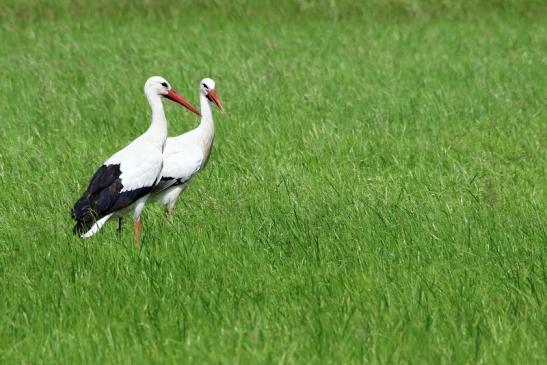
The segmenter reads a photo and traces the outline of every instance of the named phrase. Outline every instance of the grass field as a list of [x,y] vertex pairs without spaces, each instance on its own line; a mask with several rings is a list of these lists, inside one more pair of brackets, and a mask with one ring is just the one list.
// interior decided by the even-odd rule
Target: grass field
[[[547,104],[547,8],[542,1],[469,1],[369,0],[360,5],[352,1],[196,1],[58,1],[0,0],[0,348],[0,364],[124,363],[198,363],[543,364],[547,363],[546,180]],[[131,225],[119,236],[113,223],[92,239],[82,240],[72,235],[69,211],[95,169],[108,157],[146,129],[151,116],[141,88],[149,75],[164,75],[182,95],[197,103],[198,81],[206,75],[215,79],[226,113],[215,113],[217,133],[211,162],[184,193],[172,223],[165,219],[159,206],[149,205],[144,213],[143,250],[133,248]],[[170,134],[178,134],[195,126],[199,120],[181,108],[169,107]]]

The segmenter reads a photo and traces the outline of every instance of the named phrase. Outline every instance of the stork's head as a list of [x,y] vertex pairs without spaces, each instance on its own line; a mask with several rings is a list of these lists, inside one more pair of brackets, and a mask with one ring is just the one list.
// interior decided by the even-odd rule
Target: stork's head
[[213,80],[209,78],[206,78],[200,81],[200,93],[204,96],[211,102],[221,111],[223,111],[223,108],[219,99],[216,93],[214,80]]
[[146,82],[144,86],[144,90],[146,95],[155,95],[169,99],[180,104],[189,110],[200,116],[201,116],[200,112],[188,101],[174,90],[168,82],[167,80],[162,77],[158,76],[154,76],[149,78]]

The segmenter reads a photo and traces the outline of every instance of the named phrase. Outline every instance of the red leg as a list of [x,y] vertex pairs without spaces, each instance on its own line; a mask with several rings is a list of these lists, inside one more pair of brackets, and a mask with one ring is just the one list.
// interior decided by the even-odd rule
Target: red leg
[[134,234],[135,244],[138,249],[139,247],[140,249],[141,245],[139,234],[141,225],[141,220],[140,215],[137,220],[135,222],[135,236]]

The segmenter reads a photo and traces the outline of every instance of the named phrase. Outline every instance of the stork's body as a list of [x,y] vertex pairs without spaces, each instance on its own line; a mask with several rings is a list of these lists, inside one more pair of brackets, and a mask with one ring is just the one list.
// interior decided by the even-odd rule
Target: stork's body
[[186,188],[193,177],[205,167],[210,155],[214,139],[215,131],[212,112],[210,102],[214,103],[222,111],[222,107],[216,94],[214,81],[210,79],[203,79],[200,84],[200,94],[201,121],[198,127],[188,132],[178,136],[168,138],[166,144],[163,155],[163,167],[160,180],[154,189],[153,194],[154,199],[158,200],[164,207],[167,213],[172,213],[178,198],[182,191]]
[[108,220],[113,217],[120,217],[132,211],[135,222],[135,239],[140,245],[139,236],[141,221],[140,216],[152,189],[159,180],[163,162],[163,151],[167,135],[167,121],[165,116],[161,97],[165,97],[178,102],[190,110],[199,114],[192,105],[174,91],[169,85],[166,80],[160,77],[152,77],[146,82],[144,90],[152,111],[152,122],[147,131],[111,157],[95,172],[85,193],[75,204],[72,210],[72,216],[76,223],[74,231],[84,238],[90,237],[97,233]]

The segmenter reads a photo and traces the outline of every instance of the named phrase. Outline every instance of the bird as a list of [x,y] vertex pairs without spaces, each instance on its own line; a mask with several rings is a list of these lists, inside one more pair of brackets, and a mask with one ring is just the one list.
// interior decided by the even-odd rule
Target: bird
[[86,190],[78,201],[74,205],[71,211],[71,216],[76,222],[73,232],[83,238],[94,236],[111,217],[119,217],[119,229],[121,229],[121,218],[126,214],[132,212],[134,221],[134,238],[136,245],[140,247],[141,214],[153,188],[159,180],[163,162],[162,156],[167,137],[168,127],[164,112],[162,98],[171,99],[196,114],[201,114],[192,104],[173,89],[167,80],[159,76],[153,76],[148,79],[144,86],[144,91],[152,112],[152,119],[149,129],[103,163],[92,177]]
[[180,194],[188,185],[193,177],[204,168],[209,159],[214,139],[215,131],[212,112],[210,103],[214,104],[222,113],[223,108],[215,89],[215,82],[208,77],[200,81],[199,93],[201,116],[201,121],[198,127],[181,135],[167,138],[166,144],[163,155],[163,166],[160,179],[152,191],[152,200],[158,201],[163,207],[168,217],[174,213],[175,205]]

